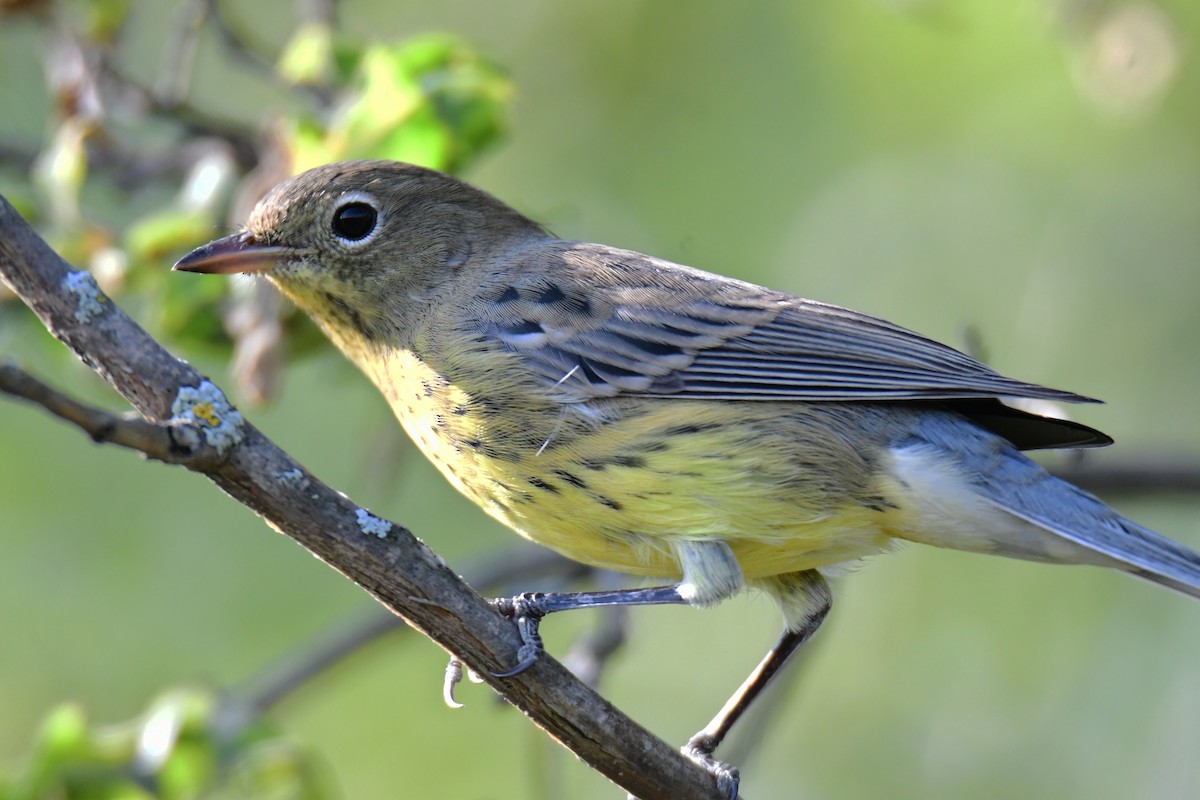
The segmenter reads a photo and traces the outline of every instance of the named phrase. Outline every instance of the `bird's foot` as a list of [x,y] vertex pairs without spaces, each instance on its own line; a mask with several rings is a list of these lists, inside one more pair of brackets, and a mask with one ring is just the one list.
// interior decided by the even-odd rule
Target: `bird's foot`
[[[547,613],[542,603],[543,592],[526,593],[510,598],[499,598],[491,601],[493,606],[502,614],[512,620],[517,626],[522,643],[516,651],[517,664],[510,669],[491,673],[493,677],[502,678],[512,677],[528,669],[544,651],[543,643],[538,630],[541,618]],[[446,668],[443,689],[443,699],[448,706],[455,709],[463,707],[455,698],[455,688],[464,678],[464,663],[456,656],[452,656]],[[482,683],[483,679],[475,671],[467,670],[467,675],[473,683]]]
[[516,624],[522,643],[516,651],[517,664],[508,670],[491,673],[494,677],[505,678],[514,676],[528,669],[545,650],[539,631],[540,621],[547,611],[543,604],[544,593],[538,592],[520,594],[511,598],[500,598],[492,601],[493,606]]
[[727,800],[735,800],[738,795],[740,780],[740,774],[737,768],[714,758],[713,753],[717,744],[711,736],[701,732],[689,740],[680,750],[683,755],[713,775],[719,787]]

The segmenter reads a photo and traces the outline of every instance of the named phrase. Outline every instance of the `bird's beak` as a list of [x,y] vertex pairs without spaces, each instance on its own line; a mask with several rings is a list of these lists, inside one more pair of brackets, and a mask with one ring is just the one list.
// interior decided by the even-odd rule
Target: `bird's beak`
[[241,232],[211,242],[192,251],[174,264],[173,270],[212,274],[257,273],[269,270],[279,259],[292,253],[290,248],[259,244],[249,233]]

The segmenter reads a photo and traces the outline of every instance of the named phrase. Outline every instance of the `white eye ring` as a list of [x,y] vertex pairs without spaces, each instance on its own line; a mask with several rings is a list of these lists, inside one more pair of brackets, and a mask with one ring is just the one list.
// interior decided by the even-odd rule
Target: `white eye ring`
[[371,194],[360,191],[351,191],[342,195],[334,205],[329,224],[329,229],[333,235],[342,245],[353,248],[361,247],[373,239],[381,228],[382,216],[378,200]]

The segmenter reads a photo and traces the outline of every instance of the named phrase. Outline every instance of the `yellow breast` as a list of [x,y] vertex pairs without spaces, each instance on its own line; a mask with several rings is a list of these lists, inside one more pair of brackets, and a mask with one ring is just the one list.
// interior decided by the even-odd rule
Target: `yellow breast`
[[[679,568],[670,546],[672,539],[728,541],[748,580],[852,560],[886,548],[896,508],[877,496],[872,504],[870,471],[857,452],[829,452],[829,442],[810,442],[823,420],[802,405],[649,399],[612,400],[601,406],[533,402],[496,384],[491,392],[470,392],[438,373],[409,351],[396,351],[367,372],[385,395],[412,440],[457,489],[498,520],[528,538],[581,562],[639,574],[679,578]],[[840,482],[819,473],[832,464],[844,474]]]

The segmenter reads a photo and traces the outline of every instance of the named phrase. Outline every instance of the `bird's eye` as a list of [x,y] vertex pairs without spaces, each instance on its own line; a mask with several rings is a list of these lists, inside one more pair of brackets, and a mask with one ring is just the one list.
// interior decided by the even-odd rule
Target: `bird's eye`
[[375,208],[366,202],[358,201],[352,201],[339,206],[334,213],[332,221],[332,230],[335,236],[347,242],[358,242],[367,238],[375,231],[378,220],[378,213]]

